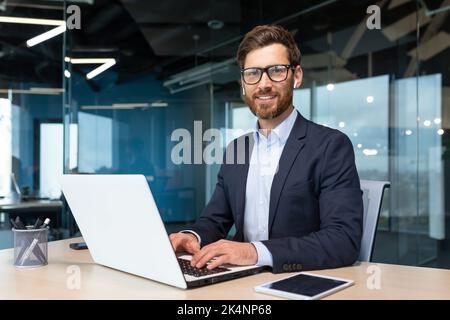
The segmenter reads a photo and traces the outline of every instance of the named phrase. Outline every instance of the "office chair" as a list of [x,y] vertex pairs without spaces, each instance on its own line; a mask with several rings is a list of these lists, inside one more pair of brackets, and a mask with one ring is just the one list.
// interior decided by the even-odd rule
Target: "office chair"
[[361,180],[360,182],[363,193],[364,212],[363,219],[363,230],[360,253],[358,260],[361,261],[370,262],[372,258],[373,249],[375,237],[382,201],[384,190],[390,186],[390,182],[384,181]]

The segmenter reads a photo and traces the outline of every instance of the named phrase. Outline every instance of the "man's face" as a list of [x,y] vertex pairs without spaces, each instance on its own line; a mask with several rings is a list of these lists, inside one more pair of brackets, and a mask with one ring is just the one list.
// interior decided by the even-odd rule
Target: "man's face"
[[[241,79],[245,92],[244,98],[253,113],[260,119],[271,119],[276,118],[292,105],[293,93],[293,87],[295,82],[297,87],[300,86],[302,79],[302,72],[300,66],[297,66],[294,72],[290,69],[286,80],[279,82],[274,82],[268,77],[267,73],[263,73],[261,80],[257,83],[251,85],[247,84]],[[290,64],[288,52],[287,48],[281,44],[273,44],[268,46],[256,49],[248,53],[245,60],[244,68],[257,67],[263,68],[274,65]]]

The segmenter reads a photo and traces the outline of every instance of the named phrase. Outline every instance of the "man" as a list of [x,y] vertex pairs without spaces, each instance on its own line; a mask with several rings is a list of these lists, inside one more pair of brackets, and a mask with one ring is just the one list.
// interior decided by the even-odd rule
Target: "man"
[[[198,267],[206,266],[211,269],[226,263],[238,265],[256,265],[270,266],[275,273],[280,272],[339,267],[352,264],[358,258],[362,231],[363,206],[358,174],[356,169],[352,144],[346,135],[336,130],[318,125],[302,117],[293,107],[293,90],[302,84],[302,70],[300,64],[300,52],[291,34],[280,26],[258,26],[246,34],[238,49],[237,60],[241,68],[241,87],[245,101],[258,119],[255,133],[242,136],[231,143],[226,152],[227,160],[230,152],[237,151],[237,157],[231,156],[235,161],[222,163],[215,190],[201,217],[187,230],[169,236],[176,252],[185,251],[193,254],[192,265]],[[236,227],[236,235],[233,241],[223,240],[234,223]],[[245,145],[244,162],[239,162],[240,153],[238,148]]]

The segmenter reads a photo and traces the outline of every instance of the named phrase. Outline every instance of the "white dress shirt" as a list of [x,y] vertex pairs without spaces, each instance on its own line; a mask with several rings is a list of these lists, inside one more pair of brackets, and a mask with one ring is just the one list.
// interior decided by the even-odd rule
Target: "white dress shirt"
[[[267,137],[261,133],[257,121],[254,133],[254,144],[250,161],[246,187],[244,219],[244,238],[246,242],[250,242],[255,246],[258,256],[257,265],[262,266],[273,266],[273,257],[265,245],[260,241],[268,240],[268,233],[270,194],[273,178],[277,171],[280,158],[285,145],[296,120],[298,113],[294,108],[289,116],[275,128],[271,131]],[[198,239],[201,244],[201,238],[197,233],[191,230],[184,230],[180,232],[189,232],[194,234]]]
[[275,128],[271,131],[267,137],[262,134],[257,122],[254,134],[254,144],[249,167],[246,187],[244,221],[244,241],[253,243],[257,251],[258,255],[257,265],[264,266],[273,266],[273,258],[268,249],[259,241],[268,240],[269,209],[270,201],[270,194],[273,178],[277,171],[280,158],[285,145],[297,117],[297,112],[294,108],[289,116]]

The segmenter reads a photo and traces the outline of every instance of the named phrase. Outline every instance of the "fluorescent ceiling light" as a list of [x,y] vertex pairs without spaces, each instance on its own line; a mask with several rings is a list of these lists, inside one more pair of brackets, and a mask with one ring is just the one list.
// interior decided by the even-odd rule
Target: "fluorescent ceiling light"
[[377,149],[363,149],[363,154],[367,156],[374,156],[378,154],[378,153]]
[[37,25],[58,26],[65,25],[65,21],[63,20],[40,19],[31,18],[13,17],[4,16],[0,16],[0,23],[11,23],[26,24]]
[[156,102],[148,103],[115,103],[111,105],[87,105],[81,106],[81,109],[86,110],[108,110],[123,109],[127,109],[129,110],[138,108],[159,107],[167,107],[169,103],[162,101],[154,101]]
[[111,58],[73,58],[67,57],[65,58],[69,60],[68,62],[70,62],[73,64],[102,64],[110,62],[114,60],[115,62],[115,59]]
[[116,108],[136,108],[145,107],[149,107],[149,104],[147,103],[114,103],[116,104],[111,105]]
[[151,107],[167,107],[168,105],[168,103],[166,102],[153,102],[152,104],[151,102]]
[[102,65],[98,67],[87,74],[86,77],[89,80],[93,78],[111,67],[116,64],[116,60],[113,58],[75,58],[65,57],[65,61],[74,64],[100,64]]
[[64,89],[62,88],[48,88],[36,87],[32,87],[31,86],[30,91],[35,92],[51,92],[60,93],[64,92]]
[[28,47],[31,47],[50,39],[66,31],[66,23],[55,28],[35,37],[28,40],[27,41],[26,43]]
[[0,89],[0,93],[4,93],[9,94],[7,93],[16,94],[35,94],[52,95],[56,95],[61,94],[65,90],[61,88],[31,88],[29,89]]
[[111,110],[122,109],[129,110],[137,108],[134,106],[122,106],[104,105],[88,105],[80,107],[83,110]]
[[107,62],[98,67],[87,74],[86,77],[88,80],[92,79],[98,75],[105,71],[117,63],[115,59],[109,59],[111,60]]

